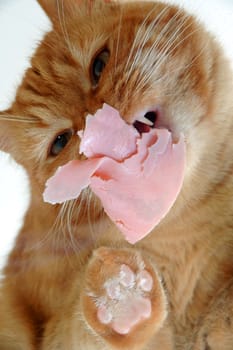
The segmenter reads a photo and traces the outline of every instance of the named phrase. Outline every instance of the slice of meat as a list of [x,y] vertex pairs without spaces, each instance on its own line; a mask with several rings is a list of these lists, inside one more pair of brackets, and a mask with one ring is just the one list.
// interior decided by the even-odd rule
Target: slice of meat
[[185,144],[182,136],[177,144],[173,144],[171,133],[165,129],[152,129],[148,132],[141,135],[130,125],[126,124],[119,115],[118,111],[106,105],[93,116],[88,116],[85,130],[79,133],[81,140],[80,149],[89,159],[82,161],[75,160],[60,168],[47,183],[44,195],[44,200],[54,204],[55,203],[77,198],[83,189],[90,185],[93,192],[99,197],[106,212],[112,220],[120,229],[127,241],[134,243],[146,236],[162,219],[169,211],[176,199],[182,186],[185,161]]
[[83,161],[78,160],[74,160],[69,162],[65,165],[58,168],[54,176],[51,177],[46,183],[46,188],[43,195],[44,201],[53,204],[62,203],[68,200],[74,199],[78,197],[83,189],[90,185],[91,178],[98,168],[103,161],[103,158],[96,158],[94,159],[90,159]]
[[[170,133],[166,130],[153,130],[149,133],[143,134],[139,142],[139,146],[140,152],[127,159],[123,163],[118,163],[111,159],[106,159],[100,166],[92,177],[90,185],[92,189],[100,198],[108,215],[116,224],[130,243],[134,243],[138,241],[148,234],[161,220],[169,211],[179,193],[183,182],[184,146],[183,138],[177,145],[173,145]],[[148,147],[148,143],[155,134],[158,138],[157,142]],[[146,157],[143,156],[147,153]]]
[[136,129],[131,125],[126,124],[119,114],[117,110],[106,104],[104,104],[103,108],[97,111],[94,116],[91,115],[87,116],[85,130],[78,133],[82,140],[80,147],[80,153],[84,153],[89,158],[105,156],[121,161],[136,152],[136,141],[139,135]]

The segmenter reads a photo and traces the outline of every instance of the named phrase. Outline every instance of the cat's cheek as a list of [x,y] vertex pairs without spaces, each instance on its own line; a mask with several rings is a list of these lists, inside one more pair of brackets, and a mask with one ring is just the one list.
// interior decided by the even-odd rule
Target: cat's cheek
[[144,260],[140,253],[130,249],[121,250],[106,248],[99,248],[94,253],[87,268],[86,272],[84,289],[81,294],[81,301],[85,320],[91,329],[116,349],[140,349],[160,328],[164,323],[167,313],[166,298],[161,283],[157,274],[149,263]]

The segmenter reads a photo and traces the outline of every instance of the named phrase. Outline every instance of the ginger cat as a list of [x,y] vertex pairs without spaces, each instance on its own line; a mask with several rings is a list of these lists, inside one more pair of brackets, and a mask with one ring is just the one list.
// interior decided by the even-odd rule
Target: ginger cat
[[[0,113],[0,147],[27,169],[31,187],[31,201],[22,227],[6,265],[0,291],[0,350],[94,350],[101,349],[156,350],[233,350],[233,141],[233,80],[229,65],[215,39],[192,17],[177,7],[150,1],[117,1],[37,0],[52,20],[53,28],[39,45],[10,109]],[[47,179],[53,175],[58,166],[78,157],[79,141],[77,131],[84,128],[86,114],[95,112],[104,102],[118,109],[127,122],[133,124],[141,131],[148,124],[138,123],[133,116],[143,111],[145,118],[150,117],[154,127],[166,127],[175,135],[184,134],[187,152],[184,183],[180,194],[170,212],[148,236],[135,245],[129,245],[104,213],[100,201],[87,189],[77,200],[54,206],[44,202],[42,196]]]

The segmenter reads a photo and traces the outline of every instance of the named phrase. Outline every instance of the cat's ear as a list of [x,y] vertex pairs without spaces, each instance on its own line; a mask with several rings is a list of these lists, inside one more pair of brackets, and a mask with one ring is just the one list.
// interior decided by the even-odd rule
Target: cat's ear
[[[69,12],[71,8],[73,3],[76,1],[74,0],[37,0],[37,1],[45,12],[52,22],[54,24],[56,24],[64,15],[64,11],[66,14],[68,10]],[[87,1],[89,0],[85,0],[83,1]],[[80,0],[75,0],[78,1]]]
[[51,20],[52,22],[56,21],[58,16],[57,13],[57,1],[55,0],[37,0],[37,1],[40,5]]
[[74,12],[74,11],[79,9],[80,12],[84,11],[88,11],[90,14],[90,10],[95,6],[103,6],[103,4],[110,3],[113,1],[111,0],[37,0],[37,1],[46,13],[54,25],[56,26],[62,21],[64,21],[64,17],[68,15],[68,16],[72,16]]

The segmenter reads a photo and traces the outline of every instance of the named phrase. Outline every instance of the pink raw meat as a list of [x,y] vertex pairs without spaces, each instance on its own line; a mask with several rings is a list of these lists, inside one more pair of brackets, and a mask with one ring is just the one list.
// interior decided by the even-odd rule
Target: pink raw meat
[[97,111],[94,116],[88,115],[86,121],[86,129],[77,133],[82,139],[80,146],[80,154],[84,153],[87,158],[94,158],[102,156],[106,156],[119,161],[123,160],[137,151],[136,141],[139,135],[135,128],[126,124],[115,109],[104,103],[103,109]]
[[75,160],[58,169],[54,176],[47,181],[47,187],[44,193],[44,200],[53,204],[62,202],[78,197],[83,189],[90,185],[92,190],[101,200],[106,213],[120,229],[128,242],[134,243],[146,236],[161,220],[168,212],[174,203],[180,191],[183,182],[185,158],[185,144],[182,136],[177,144],[173,144],[171,133],[165,129],[152,129],[147,133],[140,135],[133,126],[126,124],[115,109],[105,104],[94,116],[88,116],[85,130],[78,133],[81,139],[80,149],[89,159],[83,161]]

